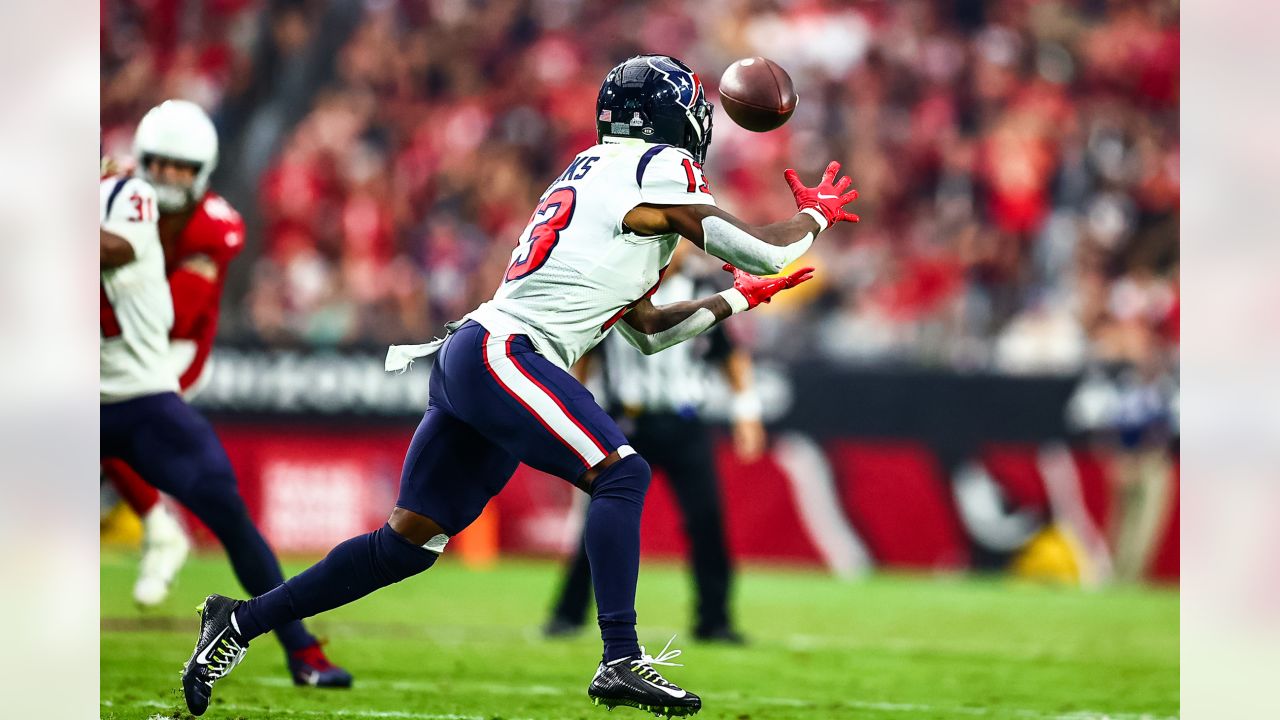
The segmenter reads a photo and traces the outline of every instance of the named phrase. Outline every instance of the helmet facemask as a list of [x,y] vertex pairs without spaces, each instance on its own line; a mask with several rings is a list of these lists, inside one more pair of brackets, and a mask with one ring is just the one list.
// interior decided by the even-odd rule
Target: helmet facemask
[[711,141],[712,133],[713,104],[701,98],[691,109],[686,112],[688,123],[684,148],[690,152],[699,163],[705,162],[705,157]]
[[[181,212],[190,208],[200,199],[195,186],[202,176],[202,164],[151,154],[140,157],[140,174],[156,191],[157,204],[161,212],[168,213]],[[151,165],[156,161],[191,169],[191,181],[185,184],[173,182],[152,172]]]

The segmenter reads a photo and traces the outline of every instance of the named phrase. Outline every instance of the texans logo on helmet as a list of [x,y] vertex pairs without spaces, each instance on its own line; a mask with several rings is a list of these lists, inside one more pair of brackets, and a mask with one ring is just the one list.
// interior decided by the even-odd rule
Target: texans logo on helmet
[[696,99],[700,96],[702,89],[700,81],[696,73],[692,73],[681,68],[668,58],[662,57],[655,57],[647,59],[649,66],[661,73],[666,81],[672,84],[676,89],[678,102],[686,108],[692,108]]

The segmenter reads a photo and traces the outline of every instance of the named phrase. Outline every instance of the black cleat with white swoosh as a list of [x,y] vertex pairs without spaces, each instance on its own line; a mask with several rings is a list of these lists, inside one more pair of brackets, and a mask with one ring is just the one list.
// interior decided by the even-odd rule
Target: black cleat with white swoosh
[[220,595],[210,595],[197,609],[201,615],[200,632],[194,651],[181,674],[183,689],[189,711],[196,716],[202,715],[209,706],[214,682],[228,674],[242,659],[248,648],[248,642],[244,639],[235,625],[233,612],[240,602]]
[[695,714],[701,709],[701,701],[698,696],[666,680],[653,666],[657,665],[680,666],[669,661],[680,655],[680,650],[667,651],[670,645],[670,640],[657,657],[648,656],[642,645],[640,656],[625,658],[600,664],[587,693],[595,705],[604,705],[610,710],[618,706],[627,706],[651,712],[656,716],[687,716]]

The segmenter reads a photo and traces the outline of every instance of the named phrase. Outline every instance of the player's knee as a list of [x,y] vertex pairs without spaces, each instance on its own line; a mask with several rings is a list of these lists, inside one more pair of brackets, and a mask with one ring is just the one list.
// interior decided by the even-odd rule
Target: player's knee
[[174,497],[189,509],[225,544],[234,536],[257,532],[244,502],[234,485],[227,487],[221,484],[197,484],[191,492]]
[[613,495],[638,497],[642,500],[650,484],[652,473],[650,466],[644,458],[638,454],[630,454],[613,464],[593,480],[589,491],[594,498],[606,495]]
[[438,550],[415,543],[393,529],[388,525],[384,525],[373,533],[371,545],[375,556],[374,567],[385,583],[389,584],[398,582],[429,569],[435,562],[443,548],[443,541],[439,545]]
[[426,516],[397,506],[393,511],[387,522],[388,527],[411,544],[427,549],[437,554],[442,552],[449,538],[449,534],[445,530],[438,522]]

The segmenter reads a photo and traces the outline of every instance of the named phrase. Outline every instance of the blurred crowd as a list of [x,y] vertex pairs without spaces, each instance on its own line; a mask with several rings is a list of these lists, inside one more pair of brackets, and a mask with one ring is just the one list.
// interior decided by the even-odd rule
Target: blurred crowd
[[[491,295],[540,193],[578,151],[594,142],[594,96],[609,67],[635,53],[675,54],[699,71],[713,102],[720,73],[736,58],[765,55],[789,70],[801,97],[795,116],[782,129],[761,135],[741,130],[718,108],[706,172],[719,205],[752,222],[778,221],[795,211],[781,171],[792,166],[811,182],[830,159],[840,159],[861,195],[854,208],[863,222],[824,234],[804,262],[818,266],[817,280],[734,322],[734,331],[766,356],[1013,372],[1070,372],[1100,361],[1119,361],[1144,373],[1167,374],[1176,364],[1178,336],[1179,148],[1179,34],[1177,2],[1101,0],[909,0],[901,2],[742,0],[603,2],[584,0],[364,0],[332,53],[332,65],[254,173],[221,173],[213,183],[244,183],[251,238],[225,309],[225,332],[235,340],[319,347],[422,340]],[[210,109],[225,137],[254,132],[246,118],[265,101],[263,77],[282,74],[286,58],[335,33],[325,26],[328,8],[352,0],[104,0],[102,118],[107,151],[125,152],[133,124],[149,106],[167,97],[188,97]]]

